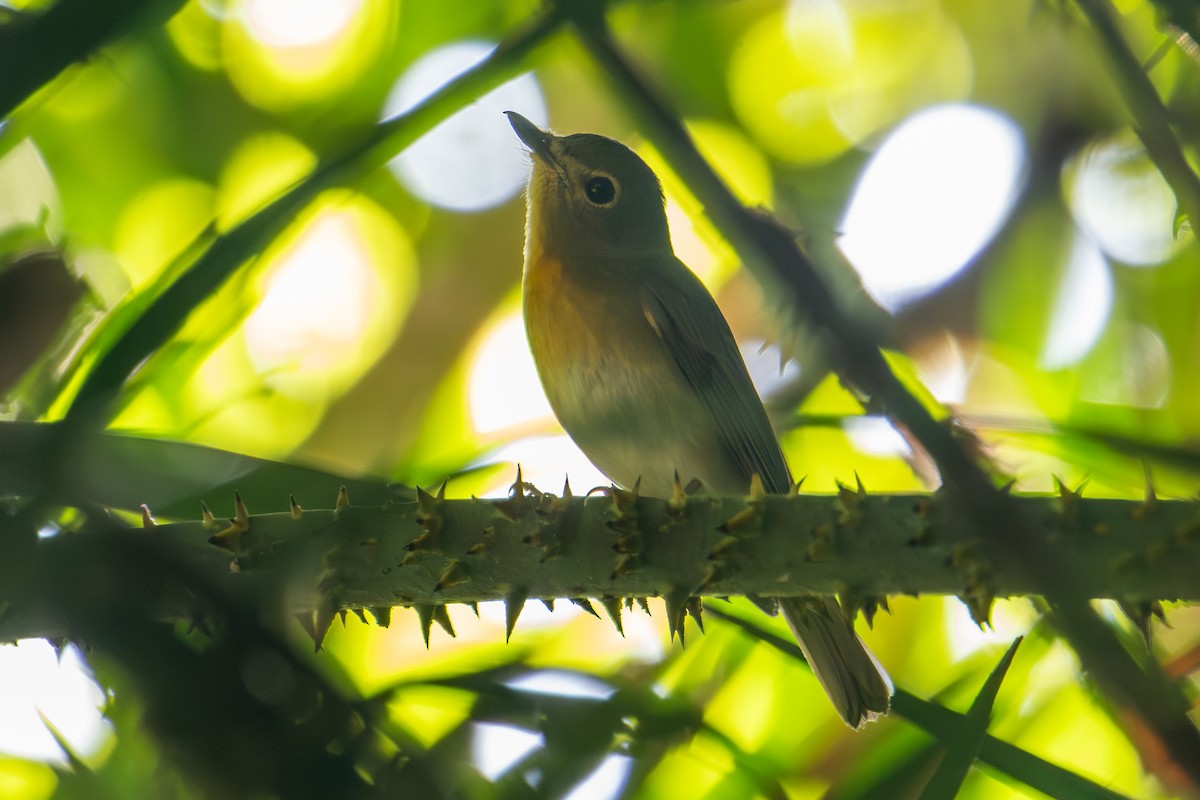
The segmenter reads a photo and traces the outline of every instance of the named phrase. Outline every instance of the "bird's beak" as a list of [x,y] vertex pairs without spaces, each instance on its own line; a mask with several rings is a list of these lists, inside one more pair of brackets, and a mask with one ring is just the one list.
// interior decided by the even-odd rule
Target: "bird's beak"
[[551,147],[552,136],[539,128],[523,116],[513,111],[505,111],[511,125],[523,143],[528,146],[536,158],[557,169],[558,165],[553,155]]

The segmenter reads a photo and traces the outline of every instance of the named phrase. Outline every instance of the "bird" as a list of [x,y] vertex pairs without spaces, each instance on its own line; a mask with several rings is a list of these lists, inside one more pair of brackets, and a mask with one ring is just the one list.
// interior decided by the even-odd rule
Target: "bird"
[[[596,134],[555,135],[509,110],[509,122],[532,156],[532,169],[526,193],[527,211],[521,303],[528,342],[546,398],[563,429],[593,464],[618,487],[669,498],[681,474],[717,493],[746,493],[756,478],[766,492],[784,494],[794,486],[785,458],[726,320],[702,282],[673,253],[660,181],[648,165],[624,143]],[[893,689],[884,669],[858,636],[835,596],[778,597],[777,602],[806,659],[843,721],[855,730],[887,713]]]

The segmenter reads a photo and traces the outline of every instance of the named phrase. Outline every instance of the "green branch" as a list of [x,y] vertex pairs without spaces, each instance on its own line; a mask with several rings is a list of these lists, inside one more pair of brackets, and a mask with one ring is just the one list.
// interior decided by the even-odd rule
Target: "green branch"
[[166,20],[184,6],[184,0],[61,0],[42,12],[21,12],[6,24],[0,24],[0,119],[5,118],[32,94],[72,64],[88,58],[95,50],[138,28]]
[[[416,501],[384,506],[351,506],[344,489],[335,508],[251,516],[239,498],[232,519],[165,524],[132,535],[149,536],[181,558],[282,615],[317,609],[328,621],[336,610],[403,606],[427,607],[505,599],[514,617],[527,599],[596,598],[617,618],[622,598],[664,597],[674,631],[700,596],[780,596],[838,592],[851,607],[873,613],[878,598],[894,594],[959,595],[984,619],[993,597],[1037,594],[1038,585],[1017,575],[995,572],[978,547],[958,537],[953,508],[937,495],[878,495],[843,488],[837,495],[683,496],[666,501],[615,490],[611,496],[557,498],[519,485],[506,500],[446,500],[420,491]],[[1200,600],[1200,502],[1144,502],[1082,498],[1069,492],[1057,497],[1021,496],[1011,498],[1080,567],[1097,576],[1105,595],[1140,604],[1160,600]],[[12,597],[0,625],[0,638],[63,634],[62,630],[40,629],[38,592],[64,578],[63,561],[82,538],[65,534],[39,543],[29,597]]]

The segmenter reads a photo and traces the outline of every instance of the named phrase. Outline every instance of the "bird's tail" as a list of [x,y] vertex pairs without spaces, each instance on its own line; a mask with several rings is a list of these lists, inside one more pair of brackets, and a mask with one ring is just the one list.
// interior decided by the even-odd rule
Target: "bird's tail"
[[841,717],[851,728],[858,729],[888,712],[893,688],[890,679],[878,661],[857,635],[834,597],[805,597],[779,598],[780,607],[807,661]]

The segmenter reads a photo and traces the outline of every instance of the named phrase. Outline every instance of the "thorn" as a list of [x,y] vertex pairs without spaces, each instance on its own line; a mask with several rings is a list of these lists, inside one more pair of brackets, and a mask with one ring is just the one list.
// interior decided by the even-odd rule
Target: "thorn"
[[430,643],[430,635],[432,624],[435,620],[443,630],[452,637],[456,636],[445,605],[423,604],[413,604],[418,614],[423,636],[427,649]]
[[233,520],[236,525],[240,526],[242,530],[249,530],[250,516],[246,506],[240,496],[239,492],[235,490],[235,515]]
[[614,580],[622,577],[628,574],[632,571],[634,562],[637,556],[630,553],[624,553],[618,558],[609,579]]
[[314,613],[314,652],[319,652],[322,648],[323,642],[336,614],[335,605],[332,601],[327,599],[318,606]]
[[352,611],[359,619],[364,625],[369,624],[367,619],[365,610],[362,608],[356,608]]
[[763,597],[753,594],[746,595],[746,598],[761,610],[769,616],[776,616],[778,612],[778,602],[776,598],[770,597]]
[[446,633],[453,638],[457,637],[451,622],[446,605],[436,605],[433,611],[433,618]]
[[144,503],[140,505],[142,526],[144,528],[153,528],[157,526],[157,524],[153,518],[150,510],[147,504]]
[[648,603],[647,598],[643,597],[637,597],[636,601],[639,607],[645,612],[647,616],[652,616]]
[[864,486],[860,476],[855,469],[854,474],[856,482],[857,492],[860,497],[867,497],[867,492]]
[[599,599],[605,609],[619,634],[623,637],[625,636],[622,623],[621,614],[621,599],[613,596],[603,596]]
[[573,497],[569,482],[569,476],[565,476],[564,480],[564,484],[562,492],[562,498],[567,499]]
[[572,603],[581,608],[588,613],[599,619],[601,617],[586,597],[574,597],[569,598]]
[[761,502],[751,499],[747,506],[724,521],[721,525],[717,526],[717,530],[727,534],[748,526],[755,522],[762,514],[762,507]]
[[477,602],[472,601],[465,604],[472,610],[477,619],[480,618],[479,608]]
[[1011,493],[1016,483],[1017,482],[1015,478],[1010,479],[1004,484],[999,488],[1000,493],[1007,495],[1013,494]]
[[340,620],[343,630],[346,627],[347,611],[346,609],[341,609],[337,611],[337,616]]
[[614,485],[611,490],[611,496],[618,516],[623,516],[633,509],[639,496],[640,482],[640,475],[635,481],[634,485],[628,490],[622,489]]
[[380,607],[373,607],[370,609],[378,627],[387,628],[390,626],[392,608],[381,605]]
[[511,522],[517,522],[525,513],[529,505],[529,501],[525,493],[525,484],[522,478],[522,470],[518,463],[516,479],[509,489],[509,496],[505,500],[493,501],[492,505],[504,518]]
[[454,560],[442,571],[434,588],[435,593],[450,587],[462,584],[470,580],[470,573],[469,569],[465,563],[458,560]]
[[436,494],[436,499],[439,501],[445,501],[445,492],[447,485],[448,481],[448,477],[443,479],[443,481],[438,490]]
[[[847,513],[853,511],[859,504],[865,496],[865,492],[861,490],[861,482],[858,483],[859,489],[852,489],[840,481],[837,481],[837,498]],[[857,472],[855,472],[856,480],[858,480]]]
[[687,498],[677,469],[674,472],[672,491],[672,495],[669,501],[670,508],[677,511],[682,509],[686,504]]
[[684,589],[674,588],[666,593],[663,598],[666,605],[668,627],[671,640],[674,641],[677,633],[682,648],[685,644],[684,635],[684,620],[686,613],[686,603],[690,593]]
[[297,520],[301,518],[303,511],[302,507],[297,502],[292,494],[289,494],[290,515],[293,520]]
[[717,542],[712,549],[707,555],[707,560],[720,560],[724,558],[728,551],[739,543],[738,537],[727,535]]
[[761,476],[755,472],[751,477],[749,488],[749,496],[752,502],[762,500],[766,495]]
[[692,596],[686,602],[685,607],[687,612],[694,620],[701,633],[704,633],[704,626],[702,616],[702,603],[700,597]]
[[705,574],[697,588],[697,591],[703,591],[708,589],[717,579],[720,575],[720,571],[716,564],[710,564],[707,568]]
[[1056,474],[1054,478],[1059,496],[1065,507],[1082,498],[1083,491],[1086,486],[1090,482],[1090,478],[1084,478],[1080,483],[1075,490],[1070,490]]
[[503,601],[505,606],[506,624],[506,643],[510,640],[518,618],[528,597],[528,592],[524,589],[516,588],[509,591],[505,596]]
[[612,546],[612,551],[623,554],[635,554],[641,552],[643,548],[642,536],[636,530],[631,532],[623,534],[617,538]]
[[343,484],[339,489],[335,503],[335,511],[340,511],[350,507],[350,502],[348,496],[348,488]]
[[1144,520],[1153,514],[1157,510],[1158,504],[1158,500],[1153,485],[1153,480],[1150,465],[1148,461],[1143,461],[1145,487],[1144,492],[1144,499],[1142,503],[1134,508],[1131,513],[1131,518],[1138,521]]
[[541,601],[548,611],[553,612],[554,610],[554,598],[550,597],[551,598],[541,598]]
[[415,604],[414,607],[418,614],[422,635],[427,649],[429,649],[430,643],[430,636],[434,613],[435,606],[428,604]]
[[315,612],[310,611],[295,614],[294,617],[308,636],[315,642],[317,637],[314,621]]
[[206,529],[211,529],[217,526],[217,523],[215,517],[210,509],[202,499],[201,503],[202,511],[202,526]]
[[439,504],[437,498],[418,486],[416,488],[416,496],[419,507],[423,514],[428,515],[433,513],[437,509]]
[[804,483],[808,476],[802,476],[794,485],[792,489],[792,494],[799,495],[802,487]]
[[249,530],[250,517],[247,509],[238,492],[235,490],[235,515],[230,521],[229,525],[213,534],[209,541],[212,543],[230,550],[235,550],[239,536]]

